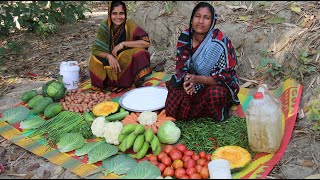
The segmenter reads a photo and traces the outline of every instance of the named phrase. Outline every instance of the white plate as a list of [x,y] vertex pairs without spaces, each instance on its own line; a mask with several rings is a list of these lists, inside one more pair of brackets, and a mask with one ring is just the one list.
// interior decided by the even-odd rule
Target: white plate
[[168,92],[167,88],[156,86],[148,86],[146,87],[142,87],[131,90],[123,94],[120,98],[119,102],[120,106],[127,110],[137,112],[149,111],[153,111],[164,108],[165,107],[165,103]]

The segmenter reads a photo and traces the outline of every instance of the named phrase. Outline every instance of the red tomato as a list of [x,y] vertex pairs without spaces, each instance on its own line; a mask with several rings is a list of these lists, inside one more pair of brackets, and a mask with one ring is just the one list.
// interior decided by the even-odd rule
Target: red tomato
[[148,159],[150,162],[154,160],[157,160],[157,156],[153,154],[150,154],[148,157]]
[[179,159],[183,158],[182,157],[182,153],[178,150],[173,150],[170,152],[170,156],[173,161]]
[[161,161],[162,157],[167,156],[169,156],[164,152],[162,151],[157,155],[158,161]]
[[182,161],[184,162],[189,159],[191,159],[191,156],[185,155],[182,157]]
[[166,167],[167,166],[162,163],[159,163],[157,167],[158,167],[161,172],[162,173]]
[[195,167],[198,173],[200,173],[200,171],[203,166],[199,165],[196,165]]
[[161,162],[168,167],[169,166],[171,166],[172,160],[169,158],[171,157],[165,156],[161,158]]
[[178,180],[179,179],[184,175],[186,174],[186,172],[184,168],[179,168],[175,170],[175,176]]
[[183,154],[187,149],[187,147],[183,144],[180,143],[175,146],[177,150],[181,151]]
[[201,179],[201,175],[198,173],[196,173],[191,175],[188,177],[191,179]]
[[181,167],[183,167],[183,163],[182,160],[178,159],[176,160],[174,160],[172,164],[173,169],[183,168]]
[[162,175],[163,177],[170,176],[174,176],[174,172],[175,173],[173,169],[170,167],[166,167],[164,170],[163,174]]
[[183,175],[179,178],[182,179],[189,179],[189,176],[187,175]]
[[165,152],[168,156],[170,152],[175,149],[173,145],[166,145],[164,146],[162,151]]
[[209,177],[209,171],[207,167],[202,167],[200,171],[200,174],[203,179],[208,179]]
[[194,155],[194,152],[190,150],[186,150],[184,153],[184,155],[186,155],[190,156]]
[[156,166],[158,166],[159,162],[156,160],[151,160],[153,161],[149,161]]
[[194,159],[196,161],[201,158],[200,157],[198,154],[194,154],[193,156],[192,154],[192,159]]
[[186,160],[186,162],[184,164],[184,168],[188,169],[189,168],[195,167],[196,165],[196,161],[192,159],[190,159]]
[[211,156],[212,155],[208,154],[206,156],[207,161],[210,161],[211,160]]
[[200,158],[202,159],[198,159],[197,162],[197,164],[200,165],[204,166],[206,162],[206,159]]
[[206,157],[206,153],[204,151],[200,151],[199,154],[200,158],[201,158],[205,159]]
[[209,161],[205,161],[204,166],[207,167],[208,167]]
[[186,169],[186,174],[190,176],[192,174],[197,173],[197,170],[193,167]]

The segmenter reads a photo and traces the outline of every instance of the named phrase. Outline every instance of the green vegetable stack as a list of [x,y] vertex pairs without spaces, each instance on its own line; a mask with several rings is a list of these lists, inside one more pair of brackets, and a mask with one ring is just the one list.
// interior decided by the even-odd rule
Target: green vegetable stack
[[120,143],[119,148],[122,152],[124,152],[128,149],[132,147],[134,152],[136,153],[136,158],[139,159],[143,158],[146,154],[150,146],[151,146],[153,153],[153,154],[157,155],[160,153],[161,149],[161,144],[158,138],[153,132],[151,128],[149,128],[145,130],[144,126],[140,124],[126,124],[128,125],[124,126],[118,138]]

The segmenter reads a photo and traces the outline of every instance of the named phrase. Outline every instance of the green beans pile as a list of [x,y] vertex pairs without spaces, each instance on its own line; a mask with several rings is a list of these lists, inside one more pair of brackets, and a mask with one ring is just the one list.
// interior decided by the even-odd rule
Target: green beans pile
[[62,111],[57,115],[50,119],[44,124],[35,130],[30,134],[29,133],[28,137],[36,137],[39,139],[43,137],[48,143],[48,145],[52,147],[59,141],[61,136],[66,133],[68,133],[72,131],[83,122],[84,122],[84,118],[81,114],[69,111]]
[[253,155],[255,154],[250,150],[248,140],[246,123],[245,118],[231,117],[222,122],[216,122],[211,119],[213,118],[204,118],[194,119],[189,121],[185,121],[181,120],[175,122],[181,131],[180,141],[186,145],[188,149],[192,150],[199,154],[200,151],[204,151],[207,153],[212,153],[216,148],[224,146],[231,145],[239,146],[246,149]]

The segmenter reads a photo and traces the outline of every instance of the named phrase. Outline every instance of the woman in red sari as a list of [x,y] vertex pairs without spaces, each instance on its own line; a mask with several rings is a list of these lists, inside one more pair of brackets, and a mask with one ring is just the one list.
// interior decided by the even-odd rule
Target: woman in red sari
[[216,22],[217,16],[213,7],[209,3],[201,2],[194,8],[191,16],[189,28],[180,34],[177,45],[176,68],[176,73],[172,76],[171,80],[166,82],[166,86],[168,89],[168,95],[166,100],[165,109],[167,114],[181,120],[187,120],[195,118],[210,117],[217,121],[222,121],[228,117],[230,108],[234,104],[240,104],[237,95],[239,91],[239,84],[235,68],[237,61],[236,54],[230,40],[219,30],[214,28]]
[[124,88],[130,88],[140,86],[144,78],[152,72],[150,65],[150,55],[147,50],[150,44],[148,34],[133,21],[127,18],[127,14],[126,5],[120,1],[112,1],[108,8],[108,18],[101,23],[97,33],[95,41],[92,48],[92,55],[89,61],[89,71],[92,85],[92,89],[97,90],[106,89],[120,91]]

